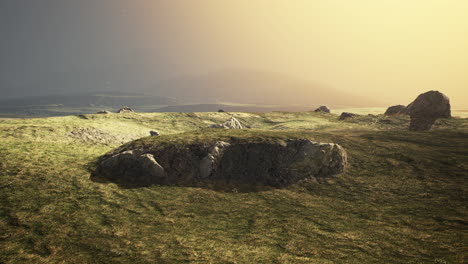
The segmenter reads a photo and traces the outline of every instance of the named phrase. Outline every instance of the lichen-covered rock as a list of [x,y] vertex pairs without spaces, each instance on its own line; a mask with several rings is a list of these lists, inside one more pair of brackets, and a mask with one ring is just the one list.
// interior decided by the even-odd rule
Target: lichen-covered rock
[[356,117],[357,115],[357,114],[346,112],[342,112],[342,113],[339,118],[339,120],[344,120]]
[[321,106],[316,109],[313,111],[315,112],[330,113],[330,109],[326,106]]
[[245,128],[243,126],[236,118],[232,117],[224,123],[220,124],[215,124],[210,126],[209,128],[213,128],[228,129],[241,129]]
[[147,186],[153,184],[174,184],[186,186],[204,186],[215,183],[221,183],[229,185],[255,185],[281,187],[317,177],[325,177],[341,173],[347,168],[347,156],[345,151],[341,146],[331,143],[319,143],[304,139],[290,139],[292,140],[251,142],[235,141],[231,142],[221,141],[216,141],[209,145],[203,144],[173,145],[169,144],[157,149],[144,149],[130,150],[122,149],[103,156],[99,161],[97,169],[92,174],[92,179],[104,179],[131,186]]
[[388,108],[384,114],[389,116],[396,115],[407,114],[408,112],[406,106],[402,105],[396,105]]
[[451,108],[449,98],[443,94],[437,91],[430,91],[420,95],[409,105],[407,107],[411,120],[409,130],[414,131],[425,131],[429,130],[437,119],[442,118],[451,118]]

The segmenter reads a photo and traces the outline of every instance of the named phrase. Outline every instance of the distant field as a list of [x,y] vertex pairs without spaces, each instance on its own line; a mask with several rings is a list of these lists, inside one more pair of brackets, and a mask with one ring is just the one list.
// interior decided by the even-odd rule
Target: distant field
[[[431,132],[408,132],[409,117],[364,116],[341,122],[335,114],[275,112],[263,114],[243,113],[213,113],[146,113],[87,115],[28,119],[0,119],[0,263],[253,263],[467,263],[468,223],[468,119],[438,120]],[[298,184],[282,189],[269,189],[258,192],[217,191],[212,189],[171,186],[153,186],[144,188],[124,189],[112,183],[94,183],[88,178],[98,157],[128,141],[150,135],[148,130],[158,130],[168,141],[202,134],[216,141],[218,132],[230,137],[251,134],[260,138],[263,134],[294,135],[322,142],[336,142],[348,151],[350,167],[346,173],[314,182]],[[206,133],[203,129],[212,124],[223,122],[231,116],[252,127],[252,131],[222,131]]]

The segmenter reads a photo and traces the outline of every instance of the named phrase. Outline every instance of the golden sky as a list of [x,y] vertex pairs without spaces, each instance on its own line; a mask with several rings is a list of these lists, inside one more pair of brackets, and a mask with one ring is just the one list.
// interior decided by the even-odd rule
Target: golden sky
[[141,1],[128,4],[133,11],[138,10],[141,16],[137,19],[146,34],[153,36],[150,46],[170,48],[173,61],[178,62],[189,71],[201,73],[229,67],[259,69],[285,73],[305,79],[316,81],[347,91],[379,98],[393,104],[407,104],[419,94],[429,90],[438,90],[448,95],[455,107],[468,107],[468,0],[183,0]]

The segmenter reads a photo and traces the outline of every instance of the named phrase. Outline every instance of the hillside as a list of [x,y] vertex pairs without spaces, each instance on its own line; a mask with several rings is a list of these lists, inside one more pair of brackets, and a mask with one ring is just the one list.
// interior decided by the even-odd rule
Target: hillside
[[[438,120],[431,132],[408,132],[408,117],[361,116],[347,121],[338,121],[335,114],[273,112],[265,114],[241,113],[141,113],[73,116],[29,119],[0,119],[0,259],[0,263],[269,263],[466,263],[466,228],[468,220],[467,200],[468,186],[468,119]],[[322,142],[336,142],[348,151],[350,168],[346,173],[316,182],[301,183],[284,188],[271,188],[256,192],[222,191],[206,188],[167,186],[155,186],[140,188],[122,188],[115,184],[90,181],[90,175],[99,157],[127,142],[147,136],[149,130],[157,130],[169,141],[180,142],[188,138],[200,137],[207,138],[273,135],[283,137],[300,137]],[[206,132],[205,127],[227,120],[232,115],[253,130]]]

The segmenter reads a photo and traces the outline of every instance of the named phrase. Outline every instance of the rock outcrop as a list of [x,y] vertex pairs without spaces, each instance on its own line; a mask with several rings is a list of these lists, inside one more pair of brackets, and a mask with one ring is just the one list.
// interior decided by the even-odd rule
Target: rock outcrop
[[326,106],[321,106],[316,109],[313,111],[315,112],[330,113],[330,109]]
[[342,113],[339,118],[339,120],[344,120],[356,117],[357,115],[357,114],[346,112],[342,112]]
[[133,113],[134,111],[134,110],[127,106],[125,106],[121,108],[116,112],[119,113]]
[[225,185],[246,186],[266,186],[281,187],[317,177],[325,177],[341,173],[345,170],[347,163],[347,156],[345,151],[341,146],[331,143],[319,143],[304,139],[296,139],[276,141],[239,141],[234,139],[230,142],[224,141],[215,141],[211,144],[165,145],[154,149],[146,147],[135,149],[119,149],[104,156],[99,160],[98,165],[91,177],[96,180],[101,179],[116,182],[124,186],[146,186],[154,184],[175,184],[185,186],[207,186],[211,184],[221,183]]
[[99,164],[100,172],[100,176],[111,181],[116,181],[124,183],[128,185],[141,186],[147,186],[157,182],[164,181],[166,176],[164,168],[157,162],[152,154],[144,153],[140,150],[130,150],[112,156],[104,160]]
[[220,124],[216,124],[209,126],[209,128],[213,128],[228,129],[241,129],[245,128],[243,126],[236,118],[232,117],[224,123]]
[[410,104],[407,107],[411,120],[409,130],[414,131],[425,131],[429,130],[437,119],[442,118],[451,118],[451,108],[449,98],[443,94],[437,91],[430,91],[420,95]]
[[408,112],[406,106],[402,105],[396,105],[388,108],[384,114],[389,116],[396,115],[407,114]]

